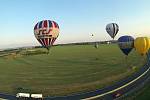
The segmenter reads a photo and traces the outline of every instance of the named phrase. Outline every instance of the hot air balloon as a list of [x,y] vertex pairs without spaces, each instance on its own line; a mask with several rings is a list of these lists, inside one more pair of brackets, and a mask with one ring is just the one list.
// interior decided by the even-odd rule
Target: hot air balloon
[[49,48],[53,45],[59,34],[59,28],[58,24],[54,21],[48,20],[44,20],[39,22],[35,25],[34,30],[34,34],[36,38],[43,47],[47,48],[48,52],[49,50]]
[[[150,37],[149,39],[149,43],[150,45]],[[149,50],[150,50],[150,46],[149,45]]]
[[136,38],[134,42],[134,46],[137,52],[142,55],[145,55],[148,51],[150,47],[150,45],[149,38],[147,37],[140,37]]
[[115,23],[110,23],[106,25],[106,29],[107,33],[111,36],[111,38],[115,39],[114,38],[118,32],[119,30],[119,26]]
[[125,55],[128,55],[130,53],[134,46],[134,38],[131,36],[123,36],[118,39],[118,43],[119,47]]

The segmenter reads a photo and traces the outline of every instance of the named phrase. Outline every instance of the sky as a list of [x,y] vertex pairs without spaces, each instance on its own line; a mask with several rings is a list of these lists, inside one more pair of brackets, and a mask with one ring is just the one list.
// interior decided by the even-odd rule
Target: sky
[[[35,24],[39,21],[47,19],[56,21],[59,25],[60,29],[60,33],[55,43],[55,44],[62,43],[82,42],[89,41],[98,41],[111,40],[110,36],[107,33],[105,29],[106,25],[113,22],[117,23],[119,26],[119,32],[115,38],[116,40],[121,36],[126,35],[130,35],[135,38],[141,36],[150,36],[150,13],[149,8],[150,0],[0,0],[0,48],[9,48],[16,47],[29,46],[40,45],[36,39],[34,35],[33,28]],[[91,38],[91,33],[95,35]]]

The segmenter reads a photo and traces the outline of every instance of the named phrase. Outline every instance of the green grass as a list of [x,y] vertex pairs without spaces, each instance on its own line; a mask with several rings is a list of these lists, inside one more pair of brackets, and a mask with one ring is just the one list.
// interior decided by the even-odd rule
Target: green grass
[[143,92],[139,94],[135,99],[138,100],[149,100],[150,98],[150,85],[149,85],[145,87],[144,88],[142,91]]
[[[13,93],[18,92],[17,88],[23,87],[25,89],[21,91],[28,90],[33,93],[42,93],[45,95],[65,95],[78,92],[88,91],[103,87],[111,84],[121,79],[130,75],[137,70],[142,66],[144,62],[143,57],[139,56],[133,49],[126,62],[125,57],[119,49],[117,45],[99,45],[99,49],[95,49],[93,45],[75,45],[73,46],[59,46],[53,47],[48,55],[44,54],[28,56],[21,56],[13,57],[15,56],[0,57],[0,92]],[[42,50],[44,49],[39,49]]]

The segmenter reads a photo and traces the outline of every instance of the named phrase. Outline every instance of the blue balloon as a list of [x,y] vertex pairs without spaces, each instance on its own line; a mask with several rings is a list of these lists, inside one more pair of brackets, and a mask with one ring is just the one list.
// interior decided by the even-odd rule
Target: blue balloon
[[118,43],[119,47],[125,55],[128,55],[132,50],[134,46],[134,38],[131,36],[123,36],[118,39]]

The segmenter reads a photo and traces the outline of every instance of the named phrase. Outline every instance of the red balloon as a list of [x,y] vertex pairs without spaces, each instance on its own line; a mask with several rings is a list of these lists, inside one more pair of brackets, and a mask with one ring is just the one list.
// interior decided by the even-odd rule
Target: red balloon
[[59,28],[58,24],[54,21],[48,20],[44,20],[39,22],[35,25],[34,30],[34,34],[37,40],[38,40],[41,45],[48,49],[53,45],[59,34]]

